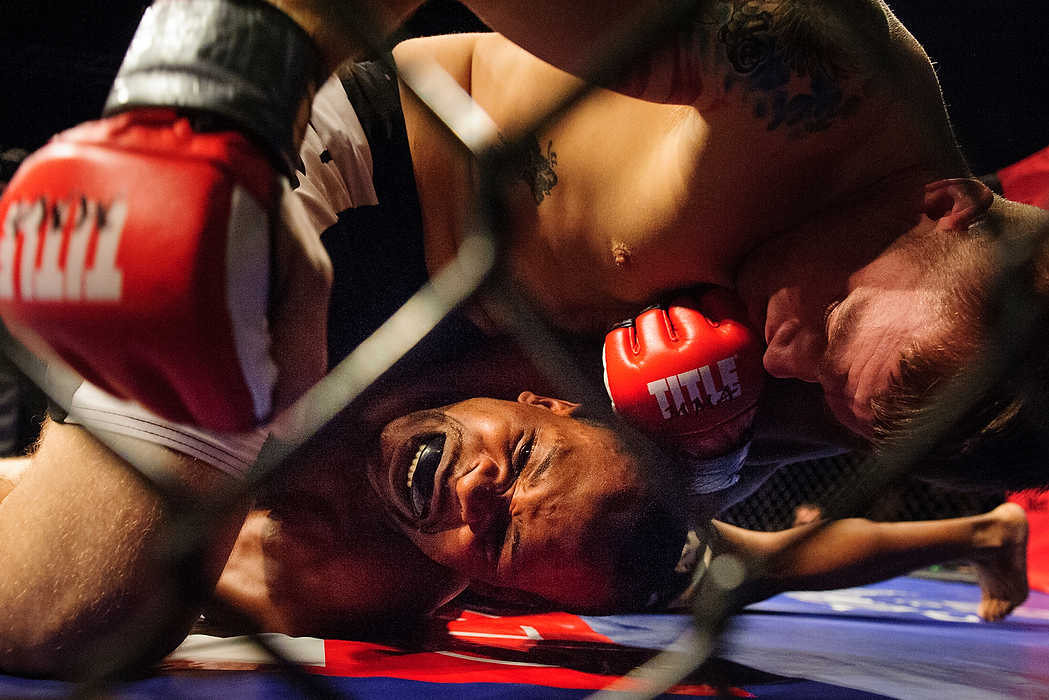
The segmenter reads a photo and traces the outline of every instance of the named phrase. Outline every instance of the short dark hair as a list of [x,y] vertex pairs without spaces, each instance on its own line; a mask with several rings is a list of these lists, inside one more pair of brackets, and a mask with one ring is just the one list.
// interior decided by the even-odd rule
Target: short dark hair
[[614,608],[618,611],[649,611],[661,609],[678,594],[687,582],[687,577],[675,571],[683,550],[687,532],[683,520],[669,511],[665,503],[653,499],[644,507],[640,516],[623,534],[619,541],[620,545],[613,554]]
[[[910,440],[926,440],[912,474],[930,482],[960,489],[998,489],[1011,491],[1049,487],[1049,315],[1045,252],[1009,263],[990,231],[980,243],[955,259],[934,253],[930,258],[940,260],[948,275],[956,274],[956,284],[949,286],[948,331],[935,341],[915,346],[905,355],[888,391],[873,402],[876,449],[884,452]],[[1042,249],[1045,230],[1031,232],[1030,250]]]
[[937,430],[944,419],[944,412],[955,414],[952,424],[927,444],[918,458],[911,473],[921,479],[956,489],[1015,491],[1049,486],[1049,425],[1044,401],[1032,397],[1032,388],[1014,380],[962,400],[971,404],[967,409],[944,405],[960,399],[948,396],[938,396],[935,390],[947,383],[940,363],[916,352],[903,363],[894,390],[875,405],[876,448],[883,453],[905,441],[922,439],[923,429]]
[[607,605],[587,612],[625,612],[657,609],[677,595],[687,582],[687,576],[674,572],[683,552],[688,527],[682,488],[673,475],[672,462],[661,450],[638,433],[607,421],[590,417],[579,419],[609,430],[615,434],[614,448],[633,457],[644,485],[643,492],[615,511],[604,524],[603,530],[595,539],[595,547],[602,547],[604,551],[594,551],[595,557],[611,568],[611,599]]

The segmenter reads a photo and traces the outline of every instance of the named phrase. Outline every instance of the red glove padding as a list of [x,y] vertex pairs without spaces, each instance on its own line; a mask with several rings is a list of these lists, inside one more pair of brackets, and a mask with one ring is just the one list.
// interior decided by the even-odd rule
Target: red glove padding
[[136,400],[167,419],[215,430],[248,430],[270,414],[277,372],[271,357],[267,312],[270,301],[271,221],[282,191],[272,163],[246,137],[234,132],[197,133],[171,110],[142,109],[81,125],[61,134],[25,161],[0,199],[0,313],[15,335],[32,341],[33,334],[89,380],[118,397]]
[[710,288],[697,297],[681,296],[668,305],[647,309],[634,320],[624,322],[607,334],[604,345],[604,383],[617,413],[657,443],[703,458],[737,446],[752,424],[765,380],[762,358],[764,347],[759,335],[745,323],[746,313],[740,302],[724,288]]

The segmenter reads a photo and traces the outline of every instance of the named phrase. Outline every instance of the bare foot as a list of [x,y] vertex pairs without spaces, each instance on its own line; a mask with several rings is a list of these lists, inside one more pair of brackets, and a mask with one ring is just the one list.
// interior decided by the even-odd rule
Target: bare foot
[[1028,595],[1026,555],[1028,527],[1026,515],[1022,507],[1013,503],[1004,503],[987,514],[990,519],[986,529],[979,536],[984,545],[973,558],[972,562],[977,573],[982,595],[978,611],[980,617],[988,621],[1000,621],[1026,599]]

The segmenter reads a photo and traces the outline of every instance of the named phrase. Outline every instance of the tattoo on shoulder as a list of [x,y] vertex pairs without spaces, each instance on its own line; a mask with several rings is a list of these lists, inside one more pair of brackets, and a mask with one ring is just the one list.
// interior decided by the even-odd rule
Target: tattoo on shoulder
[[848,51],[837,18],[825,16],[815,2],[800,0],[733,0],[717,3],[697,20],[693,28],[697,42],[724,72],[723,87],[726,95],[736,91],[751,104],[754,118],[765,121],[769,132],[783,127],[790,136],[796,138],[825,130],[856,112],[861,99],[860,94],[847,90],[848,78],[858,70],[856,56]]
[[518,177],[528,185],[537,204],[541,203],[551,192],[558,183],[558,177],[554,169],[557,164],[557,154],[552,147],[552,141],[548,141],[544,151],[533,134],[521,146],[517,170]]

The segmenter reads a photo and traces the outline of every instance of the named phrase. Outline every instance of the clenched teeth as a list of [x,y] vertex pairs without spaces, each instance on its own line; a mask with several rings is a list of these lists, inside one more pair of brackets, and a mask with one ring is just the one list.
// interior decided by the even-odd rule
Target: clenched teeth
[[407,472],[407,486],[409,489],[412,487],[414,474],[417,468],[420,458],[427,446],[425,443],[419,446],[411,462]]

